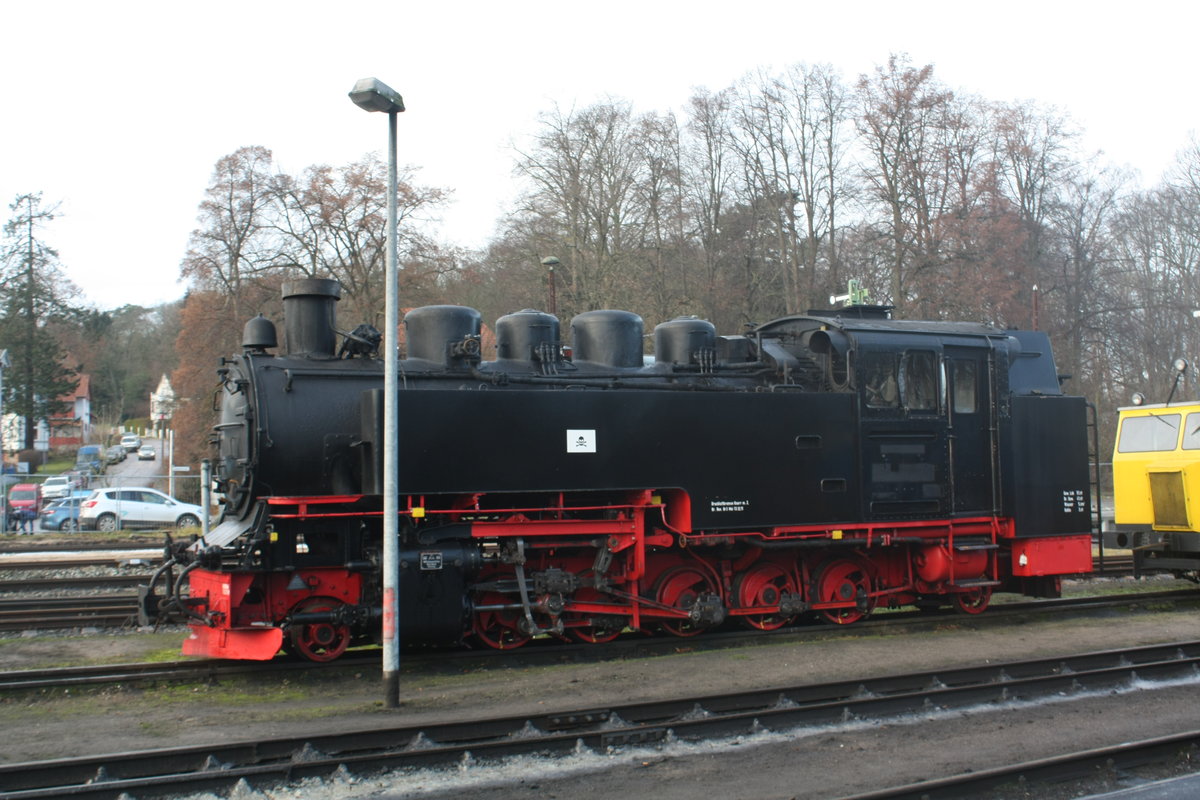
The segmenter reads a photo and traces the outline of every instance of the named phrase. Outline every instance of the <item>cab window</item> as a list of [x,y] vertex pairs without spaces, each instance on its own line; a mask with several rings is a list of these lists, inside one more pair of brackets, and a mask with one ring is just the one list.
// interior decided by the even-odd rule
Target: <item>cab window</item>
[[936,355],[930,351],[909,351],[903,356],[902,381],[904,405],[911,411],[937,412],[937,383]]
[[1193,450],[1200,449],[1200,413],[1188,413],[1185,418],[1182,444],[1182,448],[1186,450]]
[[955,413],[975,413],[978,408],[978,381],[977,370],[975,360],[950,360],[951,375],[953,386],[952,408]]
[[896,371],[896,359],[893,353],[865,353],[859,359],[863,374],[866,405],[875,408],[894,408],[899,406],[899,395]]
[[1128,417],[1122,422],[1118,445],[1118,452],[1128,453],[1174,451],[1179,439],[1180,414],[1163,414],[1150,416]]

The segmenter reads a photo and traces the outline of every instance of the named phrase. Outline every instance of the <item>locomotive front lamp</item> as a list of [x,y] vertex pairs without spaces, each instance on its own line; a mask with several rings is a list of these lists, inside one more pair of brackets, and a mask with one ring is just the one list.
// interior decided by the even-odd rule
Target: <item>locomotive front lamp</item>
[[382,667],[386,708],[399,708],[399,619],[398,596],[399,567],[398,446],[397,398],[398,350],[397,211],[397,114],[406,110],[401,95],[376,78],[363,78],[355,84],[349,95],[355,104],[366,111],[387,113],[389,121],[385,287],[384,372],[383,517],[383,617],[382,621],[383,645]]

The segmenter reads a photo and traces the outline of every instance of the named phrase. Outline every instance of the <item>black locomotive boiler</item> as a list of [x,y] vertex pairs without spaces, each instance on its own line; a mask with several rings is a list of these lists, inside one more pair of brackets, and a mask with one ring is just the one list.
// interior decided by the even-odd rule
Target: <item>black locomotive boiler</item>
[[[977,323],[894,321],[886,308],[856,306],[779,319],[727,337],[703,320],[679,317],[653,329],[654,359],[644,357],[643,321],[632,313],[603,309],[573,318],[567,349],[556,317],[532,309],[504,316],[495,325],[495,358],[484,359],[480,314],[462,306],[430,306],[407,313],[398,392],[400,548],[398,616],[403,643],[472,641],[509,649],[542,634],[602,643],[629,629],[689,636],[734,619],[754,628],[775,629],[808,614],[846,625],[882,606],[949,603],[970,614],[984,611],[994,590],[1056,597],[1062,576],[1092,569],[1085,402],[1062,393],[1048,341],[1042,333],[1002,330]],[[222,361],[215,462],[217,485],[225,498],[222,520],[204,540],[176,548],[171,569],[183,568],[160,601],[149,586],[145,605],[184,612],[192,630],[183,652],[217,657],[270,658],[283,646],[313,660],[335,659],[349,644],[378,637],[382,604],[382,369],[376,332],[364,326],[340,337],[335,326],[336,281],[305,279],[284,285],[285,347],[278,355],[275,326],[260,316],[246,325],[242,354]]]

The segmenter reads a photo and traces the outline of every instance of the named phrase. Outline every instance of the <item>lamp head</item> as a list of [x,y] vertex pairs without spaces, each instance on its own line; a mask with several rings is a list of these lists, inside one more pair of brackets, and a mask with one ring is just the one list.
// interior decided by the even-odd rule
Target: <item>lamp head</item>
[[390,113],[403,112],[405,108],[402,97],[399,93],[375,78],[365,78],[356,82],[349,95],[354,103],[365,110]]

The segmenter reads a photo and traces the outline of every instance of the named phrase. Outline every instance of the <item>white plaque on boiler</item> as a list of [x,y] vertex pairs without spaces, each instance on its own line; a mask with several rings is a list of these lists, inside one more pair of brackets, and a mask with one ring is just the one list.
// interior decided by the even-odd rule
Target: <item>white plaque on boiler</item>
[[568,429],[566,432],[566,453],[596,453],[596,433],[594,429]]

